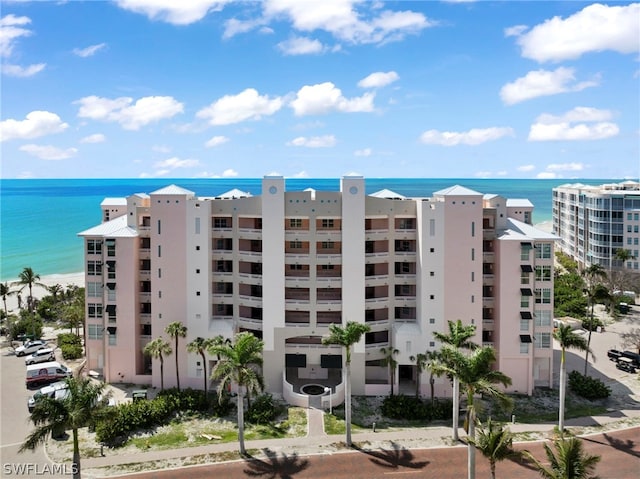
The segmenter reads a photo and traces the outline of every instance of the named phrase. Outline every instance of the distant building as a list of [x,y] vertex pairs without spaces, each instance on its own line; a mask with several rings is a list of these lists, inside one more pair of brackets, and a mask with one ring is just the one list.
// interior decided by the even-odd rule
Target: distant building
[[[340,191],[286,191],[283,177],[267,176],[262,180],[262,194],[256,197],[235,189],[218,197],[201,197],[174,184],[148,194],[134,194],[125,199],[107,199],[101,205],[105,222],[80,233],[85,247],[88,369],[101,371],[107,381],[160,385],[160,367],[142,353],[145,343],[164,334],[165,326],[178,320],[188,327],[188,338],[180,339],[179,358],[181,386],[202,388],[204,371],[201,356],[187,353],[185,345],[197,337],[232,336],[240,331],[250,331],[265,342],[263,371],[268,391],[282,395],[292,404],[309,404],[304,385],[313,384],[332,388],[334,405],[343,400],[342,348],[320,344],[330,325],[353,321],[367,323],[372,329],[355,348],[352,363],[354,395],[378,395],[390,393],[389,369],[381,364],[381,348],[398,348],[395,391],[414,393],[416,386],[416,368],[411,356],[440,348],[432,333],[447,330],[447,319],[477,325],[476,342],[497,348],[498,368],[513,379],[512,391],[530,394],[535,386],[552,387],[552,329],[554,236],[531,226],[532,205],[529,201],[482,194],[457,185],[437,192],[428,198],[406,198],[387,189],[367,196],[364,177],[342,177]],[[165,387],[175,386],[175,362],[165,359]],[[452,394],[447,378],[436,381],[436,395],[444,396]],[[423,394],[429,394],[429,373],[424,371],[420,382]],[[207,372],[215,364],[215,357],[208,357]]]
[[[584,268],[596,263],[607,269],[622,267],[632,270],[639,270],[640,208],[640,182],[626,181],[621,183],[605,184],[597,186],[578,184],[566,184],[553,189],[553,231],[560,238],[559,249],[574,259]],[[616,250],[627,249],[634,258],[623,264],[615,259]]]

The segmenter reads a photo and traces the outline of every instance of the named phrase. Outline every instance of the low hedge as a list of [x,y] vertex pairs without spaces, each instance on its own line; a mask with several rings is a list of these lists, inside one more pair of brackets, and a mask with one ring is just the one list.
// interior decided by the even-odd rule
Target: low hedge
[[584,375],[577,371],[571,371],[569,374],[569,389],[576,394],[584,398],[592,400],[608,398],[611,393],[611,389],[607,386],[599,379]]
[[452,401],[447,399],[443,400],[436,400],[432,403],[413,396],[397,395],[393,395],[385,398],[381,407],[381,414],[391,419],[405,419],[409,418],[417,420],[424,420],[428,421],[450,419],[452,416]]

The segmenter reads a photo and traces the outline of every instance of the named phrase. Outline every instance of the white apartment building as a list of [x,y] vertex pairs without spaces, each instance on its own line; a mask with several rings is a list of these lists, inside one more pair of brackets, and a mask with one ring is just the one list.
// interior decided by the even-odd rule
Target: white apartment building
[[[388,368],[381,365],[382,348],[398,348],[394,389],[412,395],[417,385],[416,368],[410,357],[440,348],[432,333],[447,330],[447,319],[477,325],[476,342],[497,348],[498,368],[514,380],[510,390],[530,394],[535,386],[552,387],[552,338],[554,236],[531,226],[532,205],[530,201],[483,194],[455,185],[423,198],[407,198],[388,190],[365,195],[365,178],[353,176],[342,177],[340,191],[286,191],[284,177],[264,176],[261,195],[253,196],[236,189],[216,197],[201,197],[174,184],[148,194],[134,194],[125,199],[110,198],[102,202],[103,223],[80,233],[85,243],[88,369],[101,371],[106,381],[160,385],[160,367],[142,353],[145,344],[160,335],[172,343],[163,331],[170,322],[181,321],[189,330],[178,351],[182,387],[202,388],[204,369],[200,355],[186,353],[186,344],[197,337],[232,337],[239,331],[250,331],[264,341],[264,374],[267,391],[282,396],[292,404],[309,405],[304,385],[313,384],[330,388],[333,404],[340,404],[345,394],[342,380],[343,352],[339,347],[321,345],[330,325],[356,321],[368,324],[372,330],[355,346],[352,361],[352,392],[357,395],[388,395],[391,387]],[[165,387],[175,386],[175,361],[165,359]],[[444,378],[436,381],[437,396],[451,396],[451,384]],[[429,375],[425,371],[420,381],[423,394],[429,395]],[[216,358],[210,357],[206,368],[209,373]]]
[[[572,257],[584,268],[596,263],[607,269],[622,266],[631,270],[639,270],[640,234],[640,182],[626,181],[619,183],[605,184],[597,186],[578,184],[565,184],[553,189],[553,231],[560,238],[559,245],[560,250]],[[618,249],[628,250],[634,258],[623,265],[614,258]]]

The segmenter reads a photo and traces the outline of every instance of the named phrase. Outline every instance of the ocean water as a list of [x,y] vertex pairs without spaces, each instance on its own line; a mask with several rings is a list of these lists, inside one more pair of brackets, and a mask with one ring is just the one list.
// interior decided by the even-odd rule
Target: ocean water
[[[100,179],[0,180],[0,282],[15,280],[24,267],[30,267],[40,276],[83,272],[82,240],[76,234],[101,222],[100,202],[106,197],[125,197],[135,193],[149,193],[173,183],[195,192],[199,196],[215,196],[235,188],[257,195],[261,193],[261,178],[243,179],[226,178],[222,179]],[[436,191],[455,185],[461,185],[481,193],[499,194],[508,198],[528,198],[534,205],[533,222],[537,224],[552,221],[552,188],[568,182],[570,180],[480,179],[422,178],[415,179],[399,178],[365,178],[367,194],[386,188],[406,196],[430,196]],[[339,191],[340,179],[286,179],[287,191],[299,191],[308,188]],[[572,179],[572,183],[602,184],[621,180],[584,180]]]

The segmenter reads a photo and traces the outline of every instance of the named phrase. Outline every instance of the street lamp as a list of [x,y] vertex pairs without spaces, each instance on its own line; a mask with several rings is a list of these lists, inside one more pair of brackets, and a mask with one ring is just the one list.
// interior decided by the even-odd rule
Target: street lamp
[[331,393],[332,391],[330,387],[325,387],[324,390],[325,394],[328,394],[329,396],[330,414],[332,414],[332,398]]

